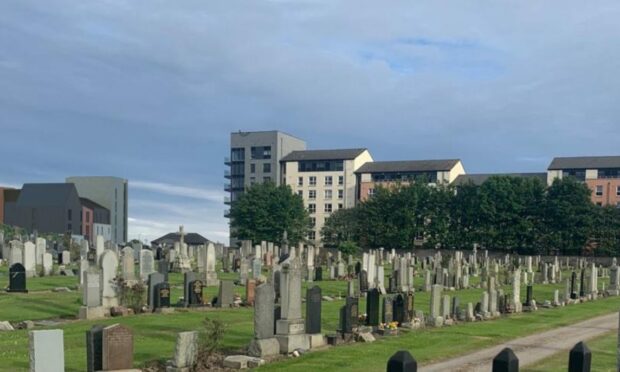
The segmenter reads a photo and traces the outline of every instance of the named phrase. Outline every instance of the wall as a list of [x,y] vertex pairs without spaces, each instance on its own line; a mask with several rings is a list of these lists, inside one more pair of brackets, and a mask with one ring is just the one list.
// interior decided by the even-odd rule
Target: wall
[[[603,206],[611,205],[612,206],[618,206],[620,202],[620,197],[617,193],[617,188],[620,187],[620,179],[615,179],[612,178],[608,179],[594,179],[585,181],[588,186],[592,191],[591,198],[592,202],[596,204],[600,203]],[[597,196],[595,192],[597,185],[603,186],[603,196]]]

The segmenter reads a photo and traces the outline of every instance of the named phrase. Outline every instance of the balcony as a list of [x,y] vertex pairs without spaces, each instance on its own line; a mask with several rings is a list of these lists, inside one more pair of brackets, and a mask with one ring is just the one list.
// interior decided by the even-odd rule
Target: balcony
[[226,192],[230,192],[232,191],[232,187],[230,183],[225,183],[224,185],[224,189]]
[[225,165],[229,165],[229,166],[231,165],[231,161],[230,157],[225,157],[224,159],[224,163]]
[[229,218],[230,216],[230,209],[225,209],[224,212],[224,216],[225,218]]
[[231,204],[231,200],[230,196],[225,196],[224,199],[224,204],[229,205]]
[[231,177],[231,171],[227,169],[224,172],[224,176],[226,179],[230,179]]

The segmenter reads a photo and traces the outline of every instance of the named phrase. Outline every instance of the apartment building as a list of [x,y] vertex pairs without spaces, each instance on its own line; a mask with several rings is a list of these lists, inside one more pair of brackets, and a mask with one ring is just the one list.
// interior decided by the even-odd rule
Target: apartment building
[[373,195],[377,187],[389,187],[397,183],[406,184],[417,179],[423,179],[432,184],[450,184],[460,175],[465,174],[464,167],[459,159],[441,159],[437,160],[416,160],[368,162],[364,164],[356,171],[357,185],[357,200],[364,201]]
[[281,159],[282,176],[282,183],[290,186],[294,192],[302,196],[304,203],[310,214],[312,228],[309,234],[308,239],[317,243],[321,241],[320,231],[330,214],[339,209],[354,207],[356,202],[356,181],[355,171],[364,164],[373,160],[367,149],[359,148],[355,149],[316,150],[300,151],[294,151]]
[[585,182],[592,191],[592,202],[600,206],[604,206],[611,205],[620,207],[620,156],[590,156],[586,157],[557,157],[553,159],[547,170],[547,179],[548,185],[552,184],[555,178],[574,177],[580,181]]
[[[235,132],[231,133],[230,142],[230,156],[225,158],[225,163],[229,168],[225,170],[225,178],[229,180],[225,184],[225,191],[230,194],[225,197],[224,204],[231,205],[243,194],[247,188],[256,183],[273,182],[279,185],[282,179],[280,165],[280,160],[291,152],[306,149],[306,142],[289,134],[273,130],[275,131]],[[231,238],[230,245],[236,245],[236,240]],[[225,209],[225,217],[229,218],[229,210]]]
[[540,180],[543,184],[547,184],[547,173],[541,172],[534,172],[532,173],[495,173],[481,174],[483,173],[475,174],[464,174],[460,175],[456,178],[452,184],[456,186],[465,185],[471,183],[478,186],[482,185],[483,183],[491,177],[496,176],[520,177],[523,178],[535,178]]

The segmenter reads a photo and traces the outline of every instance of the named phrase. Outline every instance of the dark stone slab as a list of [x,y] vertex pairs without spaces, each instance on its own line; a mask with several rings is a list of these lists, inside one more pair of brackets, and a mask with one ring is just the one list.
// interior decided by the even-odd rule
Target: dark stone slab
[[387,372],[417,372],[417,363],[411,354],[407,351],[402,350],[397,352],[388,360],[387,367]]
[[519,372],[519,362],[517,357],[514,353],[511,348],[505,348],[493,359],[492,366],[492,372]]
[[320,287],[316,286],[306,291],[306,333],[311,334],[317,334],[321,333],[321,322],[322,292]]
[[103,326],[99,325],[96,325],[86,332],[87,366],[87,372],[93,372],[102,370],[102,348]]
[[374,288],[368,291],[366,302],[366,312],[367,316],[366,321],[366,325],[371,326],[379,326],[380,302],[380,293],[378,289]]
[[16,292],[27,293],[26,284],[26,274],[24,266],[20,263],[14,263],[9,269],[9,287],[7,292]]

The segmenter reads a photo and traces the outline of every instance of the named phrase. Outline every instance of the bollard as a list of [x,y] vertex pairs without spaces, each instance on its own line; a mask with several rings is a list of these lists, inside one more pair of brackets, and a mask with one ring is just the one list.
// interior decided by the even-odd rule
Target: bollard
[[591,352],[584,342],[579,342],[572,348],[569,354],[569,363],[568,372],[591,372]]
[[505,348],[493,359],[492,372],[519,372],[519,362],[517,357],[514,353],[511,348]]
[[417,372],[417,363],[411,354],[407,351],[402,350],[397,352],[388,360],[387,367],[387,372]]

